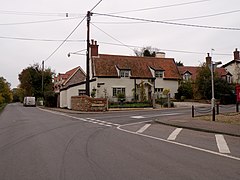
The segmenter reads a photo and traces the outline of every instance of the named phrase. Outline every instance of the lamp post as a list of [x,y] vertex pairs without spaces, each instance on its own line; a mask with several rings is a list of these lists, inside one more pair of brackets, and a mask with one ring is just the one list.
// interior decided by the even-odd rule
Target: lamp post
[[218,64],[219,65],[223,63],[221,61],[217,62],[213,62],[211,59],[211,78],[212,90],[212,94],[211,105],[212,109],[215,108],[215,104],[214,89],[214,71]]

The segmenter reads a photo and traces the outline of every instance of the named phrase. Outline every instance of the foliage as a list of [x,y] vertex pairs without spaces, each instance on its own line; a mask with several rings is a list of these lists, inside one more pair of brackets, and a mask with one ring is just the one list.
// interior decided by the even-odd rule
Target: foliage
[[95,98],[96,94],[96,89],[93,89],[91,92],[91,97],[94,98]]
[[177,66],[184,66],[184,64],[180,61],[176,62],[175,62]]
[[129,102],[121,104],[117,103],[111,103],[109,104],[109,108],[139,108],[152,107],[152,104],[148,102]]
[[13,102],[23,102],[24,96],[24,90],[21,88],[15,88],[12,90],[13,98]]
[[[211,73],[209,68],[205,65],[203,65],[200,69],[196,78],[196,82],[195,82],[197,90],[197,91],[202,99],[211,99],[212,97]],[[214,73],[214,95],[216,99],[220,99],[221,95],[224,94],[231,94],[233,87],[227,83],[228,82],[218,76],[217,73]]]
[[125,101],[125,94],[123,93],[118,93],[117,95],[118,101]]
[[53,84],[52,81],[52,77],[54,73],[52,72],[50,68],[48,68],[43,71],[42,70],[39,64],[33,64],[35,65],[30,65],[30,66],[22,70],[23,71],[19,74],[20,88],[22,88],[24,92],[24,96],[35,96],[36,98],[43,97],[44,95],[42,91],[42,76],[43,78],[43,91],[46,92],[52,91]]
[[167,96],[170,92],[170,89],[164,89],[163,91],[163,95]]
[[50,107],[56,107],[57,103],[57,95],[52,91],[46,91],[48,92],[44,92],[45,102],[45,106]]
[[192,99],[193,97],[193,90],[192,83],[190,82],[182,82],[178,89],[178,96],[180,97],[184,97],[188,99]]
[[2,77],[0,77],[0,104],[6,103],[10,103],[12,100],[13,99],[11,90],[10,89],[10,83],[7,82],[6,79],[5,79]]
[[135,52],[136,56],[143,57],[156,57],[156,51],[158,51],[158,50],[157,48],[153,48],[150,46],[146,46],[148,47],[144,47],[139,50],[138,49],[134,49],[134,54]]
[[144,81],[141,81],[140,85],[139,83],[140,89],[140,101],[142,102],[146,101],[146,93],[144,83]]

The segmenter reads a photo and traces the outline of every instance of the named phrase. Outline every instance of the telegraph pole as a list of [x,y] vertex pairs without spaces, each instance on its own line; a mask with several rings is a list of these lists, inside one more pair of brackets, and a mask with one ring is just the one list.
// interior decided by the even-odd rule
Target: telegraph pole
[[90,96],[90,79],[89,75],[90,69],[89,65],[90,63],[90,22],[92,13],[89,10],[87,13],[87,46],[86,61],[86,87],[85,85],[86,89],[86,95],[89,96]]
[[42,95],[44,98],[44,61],[42,61]]

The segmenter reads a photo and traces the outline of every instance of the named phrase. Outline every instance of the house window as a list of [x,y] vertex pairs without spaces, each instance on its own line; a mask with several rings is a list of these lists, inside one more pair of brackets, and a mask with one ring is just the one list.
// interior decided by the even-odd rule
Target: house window
[[82,95],[86,95],[86,90],[84,89],[79,89],[78,91],[78,95],[81,96]]
[[163,88],[155,88],[155,92],[158,93],[162,93],[163,92]]
[[129,77],[130,75],[130,71],[128,70],[120,70],[120,77]]
[[231,83],[232,81],[232,80],[231,76],[227,75],[226,78],[228,83]]
[[163,73],[165,72],[161,71],[155,71],[155,77],[158,78],[163,78]]
[[113,88],[113,97],[115,97],[119,94],[124,94],[125,96],[125,88]]
[[185,73],[183,76],[183,79],[187,81],[191,79],[191,75],[189,73]]

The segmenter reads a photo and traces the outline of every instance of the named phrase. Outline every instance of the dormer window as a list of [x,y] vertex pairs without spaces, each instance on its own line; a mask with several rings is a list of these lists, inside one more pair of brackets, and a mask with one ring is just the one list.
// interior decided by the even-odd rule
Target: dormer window
[[120,70],[120,77],[130,77],[130,70]]
[[155,72],[155,77],[158,78],[163,78],[164,72],[165,71],[157,70]]
[[189,81],[191,78],[191,74],[190,73],[186,73],[183,75],[183,79],[187,81]]

